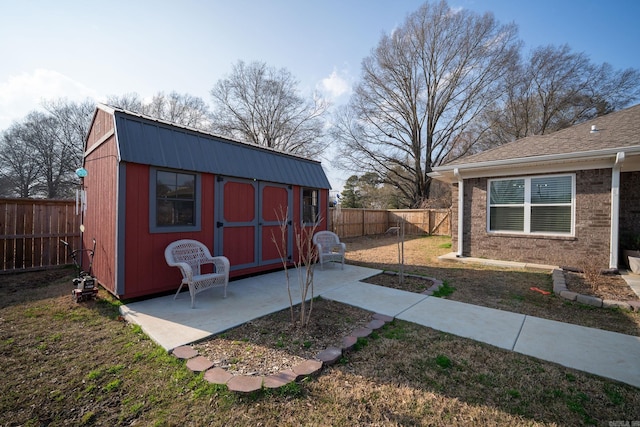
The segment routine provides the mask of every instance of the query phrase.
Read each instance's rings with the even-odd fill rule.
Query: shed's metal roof
[[[252,144],[239,142],[197,130],[177,125],[109,106],[104,110],[109,110],[114,116],[118,144],[122,161],[192,171],[285,184],[327,189],[331,187],[320,162]]]

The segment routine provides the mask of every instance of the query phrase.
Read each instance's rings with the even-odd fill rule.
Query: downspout
[[[619,216],[620,194],[620,171],[625,158],[625,152],[618,152],[612,170],[611,199],[611,219],[610,242],[610,257],[609,268],[616,269],[618,264],[619,229]]]
[[[457,250],[456,257],[463,257],[463,229],[464,207],[464,181],[460,173],[458,168],[455,168],[453,172],[458,181],[458,235]]]

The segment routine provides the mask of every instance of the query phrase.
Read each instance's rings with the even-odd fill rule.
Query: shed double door
[[[293,194],[290,186],[264,182],[224,177],[218,177],[216,184],[216,210],[215,214],[216,226],[214,248],[216,255],[224,255],[230,260],[231,270],[236,270],[282,263],[278,248],[283,240],[281,223],[286,223],[284,235],[286,258],[291,257],[293,244],[291,229]]]

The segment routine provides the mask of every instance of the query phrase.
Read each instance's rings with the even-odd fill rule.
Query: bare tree
[[[130,92],[122,95],[111,95],[107,97],[106,103],[113,106],[126,110],[142,114],[144,110],[142,98],[138,94],[134,92]]]
[[[2,173],[6,178],[3,182],[12,187],[12,192],[19,197],[43,197],[52,198],[69,197],[78,180],[74,172],[82,163],[84,138],[88,129],[95,104],[89,100],[79,103],[59,99],[43,102],[46,112],[31,111],[21,122],[16,122],[3,134],[0,161]]]
[[[288,152],[309,156],[319,155],[325,147],[323,142],[324,130],[324,123],[322,119],[329,105],[322,99],[314,95],[311,99],[305,100],[298,92],[298,83],[287,69],[277,69],[269,67],[264,63],[256,62],[247,65],[240,60],[233,68],[232,73],[226,78],[219,80],[211,92],[214,103],[213,130],[229,137]]]
[[[429,197],[431,179],[426,175],[453,152],[460,156],[476,143],[481,134],[470,140],[456,138],[461,132],[465,132],[487,105],[491,105],[499,95],[504,68],[517,57],[519,46],[514,25],[500,25],[491,14],[478,15],[468,10],[453,11],[444,0],[436,4],[426,3],[415,12],[408,16],[404,24],[389,35],[384,35],[371,55],[362,62],[362,80],[356,88],[349,104],[337,116],[333,134],[342,144],[339,151],[341,167],[360,172],[379,172],[384,183],[396,186],[411,206],[416,206]]]
[[[174,91],[167,95],[163,92],[157,92],[149,102],[145,102],[135,93],[130,93],[120,96],[112,96],[108,97],[107,103],[123,109],[147,115],[155,118],[201,130],[211,130],[211,115],[208,106],[202,98],[186,94],[180,94]]]
[[[506,83],[504,95],[483,117],[484,125],[490,127],[491,131],[485,138],[482,149],[508,142],[530,135],[550,133],[613,111],[624,107],[640,97],[640,71],[632,69],[615,71],[607,62],[599,66],[592,63],[586,54],[574,52],[566,45],[558,47],[552,46],[539,47],[532,52],[529,58],[505,71]]]
[[[62,139],[60,125],[53,116],[38,112],[32,112],[27,117],[24,123],[25,128],[27,145],[33,155],[40,166],[39,181],[38,189],[40,194],[47,198],[69,197],[75,179],[73,172],[77,167],[71,147]]]
[[[36,195],[40,170],[40,165],[30,148],[26,138],[26,132],[24,126],[18,122],[14,122],[9,129],[3,132],[0,142],[0,195],[7,197],[13,197],[28,198]]]
[[[89,129],[95,108],[95,102],[91,99],[87,99],[81,102],[73,102],[66,99],[57,99],[43,102],[43,106],[50,116],[55,119],[56,127],[56,136],[61,146],[65,147],[65,153],[68,157],[62,161],[69,164],[69,169],[74,170],[81,166],[83,158],[84,141]]]

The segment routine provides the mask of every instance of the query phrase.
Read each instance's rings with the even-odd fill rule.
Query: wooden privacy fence
[[[329,221],[329,228],[341,237],[355,237],[387,233],[389,228],[397,226],[400,221],[405,221],[405,234],[410,235],[451,235],[451,211],[447,209],[409,209],[389,210],[330,208]]]
[[[54,266],[73,263],[60,239],[67,241],[74,249],[78,249],[80,244],[80,216],[75,214],[75,200],[26,199],[0,199],[0,272],[23,271],[41,269]]]

